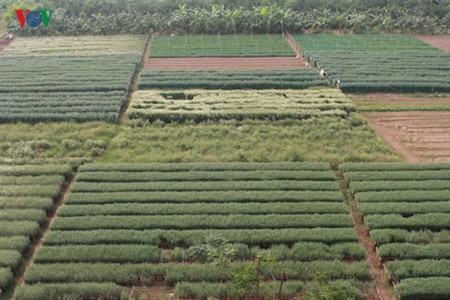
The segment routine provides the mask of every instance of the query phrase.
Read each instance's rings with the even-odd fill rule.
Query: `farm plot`
[[[227,90],[238,89],[300,89],[318,86],[325,86],[329,83],[313,69],[300,69],[296,70],[191,70],[182,72],[175,70],[162,71],[150,70],[144,70],[141,75],[139,86],[140,89],[219,89]]]
[[[302,49],[305,56],[319,68],[323,68],[326,72],[344,92],[450,92],[450,55],[423,42],[411,36],[388,35],[299,35],[294,37]]]
[[[174,36],[158,36],[153,38],[150,50],[150,57],[231,57],[254,56],[295,56],[295,52],[281,35],[268,35],[196,35]]]
[[[382,137],[407,160],[411,162],[430,161],[448,161],[450,158],[450,113],[446,111],[436,112],[372,112],[364,113],[364,115],[375,130]]]
[[[348,96],[356,106],[358,111],[450,111],[450,94],[425,94],[421,93],[411,94],[377,93],[370,93],[368,94],[348,94]]]
[[[339,166],[350,184],[350,189],[357,203],[359,212],[370,232],[371,237],[376,243],[378,252],[401,299],[443,299],[449,294],[450,286],[449,260],[450,256],[450,183],[448,179],[450,175],[450,164],[346,164]]]
[[[222,120],[265,119],[305,119],[315,117],[333,116],[346,118],[356,109],[351,102],[337,89],[324,88],[326,89],[290,90],[285,90],[281,92],[274,90],[246,91],[197,90],[173,91],[139,91],[134,94],[128,114],[131,119],[145,119],[151,121],[160,120],[164,122],[178,122],[193,121],[197,122]]]
[[[144,37],[109,37],[109,43],[105,37],[95,41],[96,37],[76,37],[72,38],[47,38],[43,39],[25,38],[16,40],[4,52],[0,61],[0,67],[3,71],[0,75],[0,98],[1,108],[0,123],[19,122],[30,122],[30,123],[71,120],[81,122],[99,120],[115,122],[124,103],[137,67],[140,63],[145,42]]]
[[[61,189],[64,185],[72,170],[71,166],[57,165],[50,165],[32,166],[28,165],[20,166],[12,166],[0,165],[0,279],[0,295],[12,282],[14,277],[20,269],[23,258],[31,248],[33,241],[40,236],[41,227],[47,220],[48,215],[54,208],[55,202],[61,193]]]
[[[75,185],[65,204],[60,210],[34,260],[25,275],[25,284],[16,290],[16,299],[39,299],[69,294],[76,298],[102,297],[109,298],[128,297],[131,286],[162,284],[170,288],[181,298],[229,297],[234,298],[266,294],[274,296],[279,292],[281,270],[285,270],[288,280],[282,290],[282,296],[290,297],[310,288],[310,279],[319,274],[327,278],[327,284],[342,287],[354,297],[359,295],[370,279],[369,266],[364,260],[365,252],[360,244],[341,192],[333,174],[327,163],[233,163],[201,164],[92,164],[82,166]],[[233,283],[233,275],[245,269],[250,270],[258,265],[256,257],[270,257],[272,263],[262,262],[260,289],[252,283],[243,287]],[[194,253],[212,245],[230,249],[232,254],[219,266],[213,260]],[[255,276],[255,270],[246,275]]]

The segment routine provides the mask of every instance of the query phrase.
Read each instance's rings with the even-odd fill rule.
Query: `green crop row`
[[[206,205],[202,203],[178,204],[172,204],[168,203],[162,204],[145,204],[135,203],[131,205],[127,203],[119,204],[109,204],[69,205],[64,205],[58,212],[58,217],[93,216],[109,215],[113,216],[166,215],[200,215],[205,214],[218,215],[239,214],[254,215],[277,214],[316,214],[339,213],[343,214],[348,212],[348,208],[342,203],[316,202],[300,202],[296,203],[288,202],[279,202],[257,203],[210,203]]]
[[[450,277],[432,277],[428,278],[415,278],[405,279],[400,282],[396,287],[396,291],[400,296],[402,300],[417,300],[421,299],[434,300],[440,300],[448,298],[448,295],[450,295]]]
[[[221,268],[213,264],[134,264],[80,263],[76,264],[72,263],[58,263],[54,264],[33,264],[27,270],[25,276],[26,284],[68,282],[113,282],[122,285],[137,284],[140,276],[144,282],[151,282],[152,277],[163,276],[167,284],[173,285],[179,282],[199,282],[204,281],[213,282],[228,281],[232,279],[232,273],[230,269]],[[366,280],[370,279],[369,265],[365,262],[357,262],[349,264],[338,261],[315,261],[313,262],[298,262],[278,263],[278,268],[286,270],[287,274],[290,279],[304,280],[310,279],[316,273],[325,274],[332,279],[353,279]],[[269,274],[267,270],[263,270],[264,277]]]
[[[386,266],[393,277],[397,281],[399,281],[407,278],[424,277],[443,276],[450,277],[450,260],[440,259],[426,259],[424,260],[407,260],[387,262]]]
[[[327,82],[314,70],[306,69],[300,69],[296,70],[276,71],[252,70],[254,71],[238,71],[234,70],[214,71],[153,71],[147,70],[142,73],[139,85],[139,89],[193,89],[191,88],[232,90],[239,89],[303,89],[316,86],[326,86]]]
[[[1,209],[0,212],[0,220],[5,221],[28,221],[39,222],[45,219],[46,217],[46,211],[45,211],[41,209]]]
[[[53,199],[49,198],[31,197],[0,197],[0,207],[4,209],[36,209],[49,210],[53,205]]]
[[[396,171],[391,170],[387,171],[350,171],[345,173],[345,177],[349,180],[353,182],[364,181],[405,181],[409,180],[413,181],[426,180],[450,180],[450,172],[447,170],[442,170],[430,171],[426,170],[418,172],[404,171]]]
[[[404,229],[375,229],[370,231],[371,237],[375,240],[377,244],[398,243],[413,243],[418,244],[441,243],[450,243],[450,232],[447,230],[442,230],[437,232],[429,230],[411,231]]]
[[[410,202],[437,202],[448,201],[450,198],[450,190],[402,190],[400,191],[382,191],[362,192],[358,192],[355,196],[359,202],[405,202],[405,205]]]
[[[75,246],[46,246],[40,249],[36,254],[34,261],[36,263],[41,263],[72,262],[98,262],[121,263],[145,263],[158,262],[160,258],[160,251],[157,246],[137,245],[96,245],[92,246],[88,245],[77,245]]]
[[[203,202],[208,203],[241,202],[300,202],[305,201],[310,202],[314,201],[321,202],[337,202],[343,200],[343,196],[339,192],[325,191],[219,191],[209,191],[205,192],[201,191],[196,191],[192,192],[136,192],[96,193],[75,193],[70,195],[67,204],[96,204],[119,203],[182,203]]]
[[[113,216],[61,217],[57,218],[52,226],[53,230],[86,230],[109,229],[126,229],[135,230],[158,229],[223,229],[264,229],[287,228],[305,228],[328,227],[351,227],[353,224],[350,214],[310,214],[288,215],[248,215],[239,214],[235,215],[224,216],[208,215],[195,215],[153,216]]]
[[[14,196],[12,197],[21,196],[26,196],[33,195],[39,197],[44,197],[55,198],[59,194],[60,190],[56,183],[51,185],[28,185],[24,186],[18,185],[5,185],[1,186],[0,197],[7,197]]]
[[[305,171],[301,170],[295,171],[280,171],[276,170],[260,171],[249,170],[247,171],[191,171],[187,172],[183,171],[173,171],[163,172],[155,171],[139,172],[99,171],[94,172],[90,171],[84,171],[77,175],[77,182],[127,182],[166,181],[170,182],[185,181],[210,181],[265,180],[300,180],[323,181],[335,181],[335,175],[330,171]],[[0,177],[0,183],[2,182]]]
[[[243,163],[184,163],[170,164],[164,163],[142,164],[87,164],[80,167],[80,176],[87,172],[158,172],[207,171],[228,171],[232,172],[247,171],[313,171],[330,171],[330,165],[327,163],[305,163],[285,162],[263,163]]]
[[[409,215],[414,214],[437,213],[450,213],[450,201],[443,201],[441,202],[414,202],[406,204],[403,202],[382,202],[378,203],[374,202],[364,202],[358,204],[358,210],[362,216],[366,215],[375,214],[394,214]]]
[[[20,252],[12,250],[0,250],[0,267],[3,267],[16,268],[20,262],[21,256]]]
[[[273,191],[277,190],[282,191],[338,191],[340,186],[335,182],[313,181],[282,180],[276,181],[226,181],[216,182],[218,181],[206,182],[202,181],[198,182],[136,182],[105,182],[96,183],[82,182],[78,182],[72,190],[73,193],[106,192],[112,193],[115,192],[127,192],[132,191],[141,192],[156,191],[154,192],[173,191],[260,191],[264,190]]]
[[[9,237],[0,237],[0,250],[15,250],[20,252],[24,252],[28,247],[30,242],[29,238],[25,236],[13,236]]]
[[[339,169],[344,172],[350,172],[365,171],[369,172],[378,171],[421,171],[444,170],[450,170],[450,163],[429,163],[425,164],[409,163],[344,163],[339,166]]]
[[[12,280],[13,279],[13,275],[10,268],[0,268],[0,296],[1,294],[1,290],[5,288]]]
[[[241,56],[294,56],[295,54],[293,50],[281,35],[246,35],[198,35],[194,36],[190,35],[182,36],[158,36],[153,39],[150,54],[151,57],[190,57],[194,56],[199,57],[210,56],[214,57],[221,56],[230,56],[234,57]]]
[[[390,180],[383,181],[379,181],[358,181],[350,183],[350,189],[356,192],[379,191],[383,191],[404,190],[408,191],[419,190],[426,190],[430,191],[435,190],[450,190],[450,180],[425,180],[395,181],[388,181]]]
[[[34,176],[63,174],[67,174],[71,172],[72,167],[68,165],[39,165],[41,166],[30,165],[16,166],[0,165],[0,174],[3,176],[15,176],[19,177],[26,176]]]
[[[0,236],[4,237],[8,237],[20,235],[29,236],[34,236],[38,234],[39,232],[39,225],[37,222],[25,221],[1,221],[0,219]]]
[[[19,177],[7,176],[0,176],[0,184],[1,186],[6,185],[47,185],[54,184],[58,183],[59,180],[63,181],[64,180],[64,176],[60,175],[44,175],[40,176],[23,176]]]
[[[450,258],[450,244],[437,244],[419,245],[407,243],[399,244],[401,243],[396,243],[392,244],[384,244],[379,247],[379,253],[382,258],[387,259],[448,259]]]
[[[369,215],[364,218],[366,223],[370,229],[393,228],[416,230],[424,229],[437,230],[446,228],[450,228],[450,214],[442,213],[427,213],[425,214],[414,214],[413,216],[403,217],[402,215],[390,214],[385,214],[381,215],[373,214]]]
[[[61,283],[57,284],[46,284],[24,285],[17,287],[15,294],[15,299],[20,300],[39,300],[58,299],[62,298],[69,299],[84,299],[91,298],[114,299],[128,299],[128,295],[125,297],[121,297],[124,288],[112,283]]]
[[[276,244],[283,244],[292,245],[299,242],[318,242],[331,245],[337,243],[354,242],[358,242],[358,237],[353,228],[304,228],[302,229],[259,229],[247,230],[243,229],[221,230],[213,230],[209,229],[201,230],[106,230],[78,231],[64,231],[52,230],[46,236],[45,241],[45,245],[88,245],[111,244],[137,244],[160,245],[163,243],[168,243],[174,247],[180,245],[197,245],[204,242],[204,237],[211,234],[220,236],[232,243],[241,243],[253,246],[267,247]]]

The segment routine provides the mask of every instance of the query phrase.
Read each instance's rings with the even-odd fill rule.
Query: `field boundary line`
[[[370,272],[375,285],[375,297],[379,300],[397,300],[398,298],[394,296],[393,288],[387,280],[388,276],[380,257],[376,251],[375,244],[371,238],[368,229],[365,225],[363,220],[358,211],[356,200],[351,194],[349,190],[349,184],[345,179],[337,164],[332,164],[331,167],[335,175],[344,197],[345,201],[347,204],[354,223],[354,229],[358,235],[359,243],[364,247],[366,254],[366,260],[370,266]]]
[[[144,47],[139,66],[135,70],[125,103],[122,105],[118,119],[118,124],[122,125],[125,119],[126,113],[131,102],[132,97],[134,93],[138,88],[140,76],[145,66],[147,56],[148,56],[150,46],[153,39],[153,34],[149,33],[146,38],[145,46]]]

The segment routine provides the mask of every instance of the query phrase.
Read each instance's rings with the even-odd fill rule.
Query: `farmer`
[[[12,32],[8,33],[8,38],[9,40],[13,40],[14,38],[14,36]]]

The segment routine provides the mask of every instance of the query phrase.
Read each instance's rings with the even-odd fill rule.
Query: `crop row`
[[[450,243],[450,231],[446,230],[436,231],[426,230],[426,229],[415,231],[414,230],[410,231],[405,229],[374,229],[370,231],[371,237],[375,240],[378,245],[382,244],[391,243],[413,243],[417,244],[442,243]]]
[[[54,263],[50,264],[34,264],[29,267],[25,275],[25,279],[28,284],[44,283],[71,282],[113,282],[121,285],[138,284],[139,276],[143,282],[150,282],[153,277],[164,277],[166,283],[172,285],[181,282],[200,282],[204,281],[213,282],[230,281],[232,278],[232,273],[230,269],[221,268],[212,264],[121,264],[97,263],[93,264],[83,263]],[[281,263],[277,266],[285,270],[290,279],[306,280],[318,273],[325,274],[331,279],[355,279],[366,280],[370,278],[367,262],[356,262],[349,265],[339,261],[315,261],[313,262],[295,262]],[[268,270],[264,270],[264,275],[268,275]]]
[[[235,181],[239,180],[243,181],[248,180],[300,180],[323,181],[331,181],[335,180],[335,175],[330,171],[302,171],[304,170],[282,171],[277,170],[259,171],[252,170],[244,171],[189,171],[188,173],[184,171],[171,171],[165,172],[148,170],[140,172],[134,171],[121,172],[115,171],[84,171],[77,176],[77,182],[145,182],[149,181],[160,182],[166,181],[171,182],[208,181]],[[0,185],[3,181],[0,176]]]
[[[339,165],[339,169],[342,171],[346,173],[344,174],[360,171],[364,171],[368,174],[373,174],[371,172],[379,171],[383,172],[394,171],[417,171],[450,170],[450,163],[429,163],[425,164],[409,163],[372,163],[368,164],[362,163],[347,163]],[[402,175],[401,173],[397,175]],[[373,176],[369,175],[367,176]]]
[[[166,215],[200,215],[204,214],[219,215],[239,214],[252,215],[281,214],[287,215],[290,214],[327,214],[348,213],[347,207],[339,202],[334,203],[326,202],[271,202],[265,203],[257,202],[255,203],[210,203],[206,205],[203,203],[190,203],[186,204],[182,203],[175,204],[169,203],[143,204],[139,203],[135,203],[131,205],[129,203],[111,204],[90,204],[84,205],[70,204],[63,206],[58,212],[58,217],[95,216],[108,215],[113,216]]]
[[[350,183],[350,189],[354,191],[362,192],[373,191],[385,191],[406,190],[410,191],[417,190],[425,191],[426,190],[430,191],[433,190],[450,190],[450,180],[420,180],[400,181],[386,180],[384,181],[358,181]]]
[[[440,202],[411,202],[406,204],[403,202],[382,202],[378,203],[374,202],[367,202],[359,203],[358,208],[361,216],[375,214],[400,214],[404,216],[408,216],[414,214],[437,213],[450,213],[450,201],[442,201]]]
[[[45,241],[45,245],[87,245],[110,244],[136,244],[159,245],[166,243],[172,246],[187,245],[198,245],[204,241],[204,237],[211,234],[220,236],[232,243],[243,243],[249,245],[257,245],[263,247],[270,246],[276,244],[286,244],[290,245],[300,242],[316,242],[330,244],[349,242],[358,242],[358,237],[353,228],[348,228],[326,228],[256,229],[219,229],[213,230],[209,229],[195,230],[101,230],[79,231],[64,231],[52,230],[46,236]]]
[[[311,202],[315,201],[320,202],[338,202],[343,200],[342,194],[336,191],[196,191],[174,192],[120,192],[110,193],[106,192],[100,193],[74,193],[69,196],[67,202],[69,204],[96,204],[119,203],[191,203],[195,202],[214,203],[237,202],[241,203],[252,202],[297,202],[304,201]]]
[[[248,215],[239,214],[235,215],[222,216],[210,215],[173,215],[169,217],[164,215],[152,216],[114,216],[60,217],[55,220],[52,228],[55,230],[85,230],[108,229],[127,229],[134,230],[157,229],[202,229],[206,228],[213,229],[264,229],[289,228],[344,227],[351,227],[353,223],[349,214],[317,214],[281,215],[277,214],[260,216],[256,215]]]
[[[263,181],[215,181],[209,182],[205,181],[195,182],[197,181],[185,182],[128,182],[124,183],[120,182],[95,183],[85,182],[80,182],[71,190],[75,193],[82,192],[86,193],[91,192],[123,192],[134,191],[138,192],[155,191],[206,191],[250,191],[258,191],[265,190],[272,191],[276,190],[283,191],[338,191],[339,187],[336,182],[320,181],[301,181],[293,180]]]
[[[293,50],[281,35],[224,35],[170,36],[158,36],[153,39],[150,51],[150,57],[176,57],[209,56],[213,57],[224,56],[294,56],[295,54]]]
[[[389,170],[391,171],[372,171],[374,172],[362,171],[346,172],[345,175],[346,179],[353,181],[351,182],[366,181],[405,181],[409,180],[413,181],[426,180],[450,180],[450,170],[429,170],[417,172],[406,171],[395,171]]]
[[[432,230],[438,230],[442,228],[450,228],[450,218],[448,213],[425,213],[423,214],[415,214],[412,216],[405,217],[401,215],[395,214],[373,214],[367,215],[364,219],[366,224],[370,229],[393,228],[403,229],[418,230],[425,228]]]
[[[235,172],[237,173],[241,171],[288,171],[330,171],[330,165],[327,163],[297,163],[275,162],[273,163],[184,163],[170,164],[164,163],[142,164],[87,164],[80,167],[80,176],[87,172],[109,172],[113,171],[118,172],[157,172],[206,171],[224,171]],[[450,169],[450,164],[448,164],[448,169]],[[188,173],[192,175],[196,173]]]
[[[153,71],[147,70],[142,73],[139,85],[139,89],[193,89],[191,88],[232,90],[237,89],[303,89],[316,86],[326,86],[327,82],[314,70],[306,69],[299,69],[297,70],[269,71],[262,70],[242,71],[233,70],[209,71]]]

